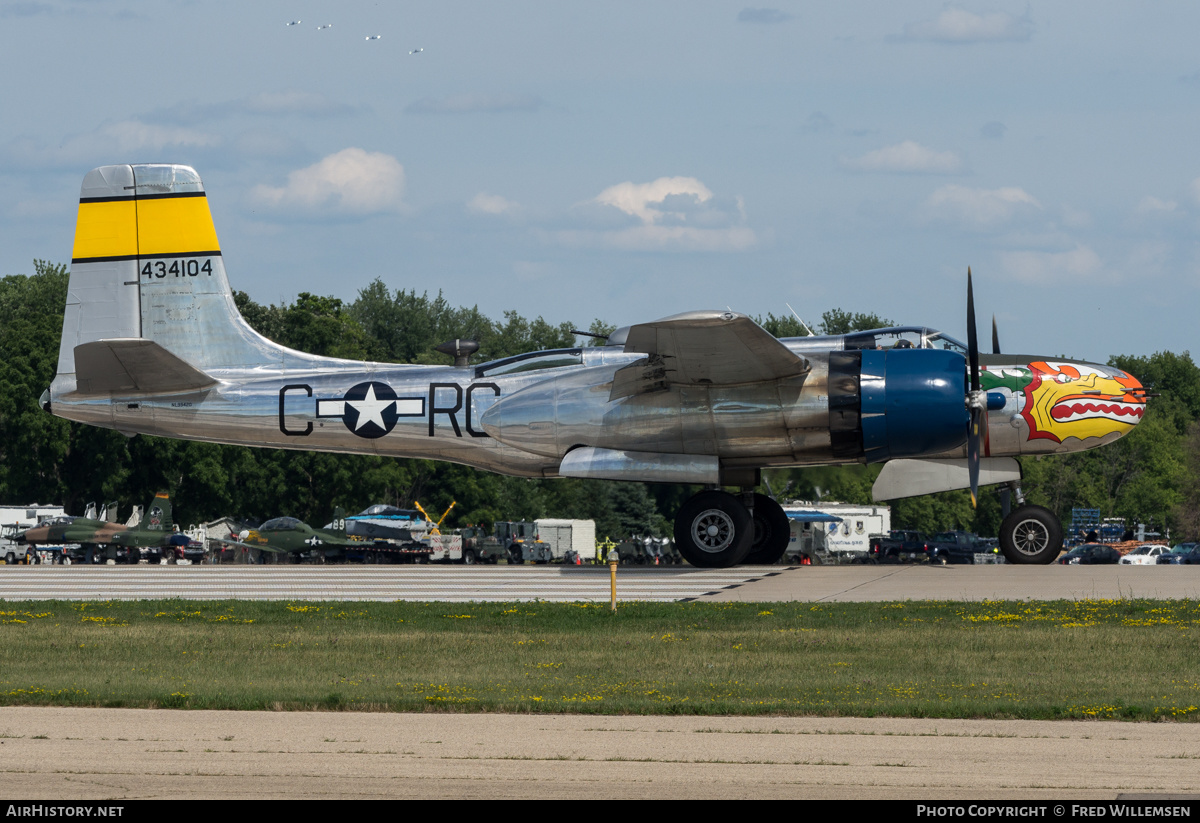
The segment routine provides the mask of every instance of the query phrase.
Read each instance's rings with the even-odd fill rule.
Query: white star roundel
[[[371,381],[358,384],[349,389],[344,396],[344,404],[343,423],[349,431],[360,437],[377,438],[387,434],[395,427],[398,417],[396,405],[397,394],[385,383]]]

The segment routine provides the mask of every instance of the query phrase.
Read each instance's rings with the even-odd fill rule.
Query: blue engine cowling
[[[831,353],[829,368],[829,405],[831,437],[835,456],[847,459],[864,459],[869,463],[894,459],[935,455],[962,447],[966,440],[969,416],[965,406],[966,382],[966,359],[956,351],[912,349],[883,351],[867,350]]]

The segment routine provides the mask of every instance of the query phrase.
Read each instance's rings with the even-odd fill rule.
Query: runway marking
[[[603,567],[519,567],[479,568],[435,566],[342,567],[154,566],[42,566],[0,568],[0,600],[128,600],[176,598],[194,600],[295,600],[505,602],[511,601],[606,602],[610,599],[609,570]],[[778,574],[780,569],[750,568],[706,570],[683,567],[663,568],[621,567],[617,575],[617,596],[620,601],[686,601]]]

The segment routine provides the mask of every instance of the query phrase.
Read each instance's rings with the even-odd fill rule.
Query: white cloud
[[[510,94],[481,94],[467,93],[439,99],[423,98],[407,106],[404,112],[412,114],[452,114],[475,113],[525,112],[538,111],[544,104],[539,97],[532,95]]]
[[[792,14],[773,8],[760,8],[746,7],[738,14],[737,21],[742,22],[764,24],[774,24],[786,22],[794,18]]]
[[[935,19],[906,24],[901,40],[958,43],[1017,41],[1029,40],[1033,32],[1033,22],[1027,13],[1020,17],[1006,12],[990,11],[974,13],[959,7],[952,6],[945,8]]]
[[[268,115],[291,114],[311,115],[315,116],[348,113],[354,110],[352,106],[332,100],[321,93],[298,91],[285,91],[283,92],[263,92],[238,101],[232,105],[248,113]]]
[[[694,177],[663,177],[648,183],[624,182],[605,189],[595,198],[582,205],[581,213],[592,219],[593,223],[610,228],[559,231],[551,235],[555,242],[574,247],[599,247],[643,251],[740,251],[754,246],[759,240],[754,230],[746,226],[744,202],[740,196],[719,200],[707,186]],[[625,216],[615,225],[610,216],[619,212]],[[627,225],[631,217],[637,225]]]
[[[1162,200],[1152,196],[1145,196],[1139,203],[1136,208],[1136,212],[1142,214],[1165,213],[1173,212],[1177,206],[1176,202]]]
[[[471,212],[483,214],[498,215],[513,214],[520,210],[520,205],[499,195],[493,195],[485,192],[481,192],[468,202],[467,207]]]
[[[996,189],[974,189],[956,185],[946,185],[933,192],[927,203],[933,214],[939,218],[984,226],[1007,222],[1019,212],[1031,209],[1042,209],[1041,204],[1021,188],[1007,187]]]
[[[758,240],[756,233],[748,227],[732,227],[724,229],[703,229],[694,227],[645,225],[609,232],[585,231],[562,231],[555,233],[554,239],[561,244],[572,247],[603,247],[629,251],[694,251],[705,252],[746,250],[757,244]]]
[[[704,203],[713,197],[712,192],[697,179],[689,177],[662,177],[650,183],[637,184],[630,182],[621,183],[604,190],[595,199],[596,203],[615,207],[626,213],[637,217],[647,224],[652,224],[667,214],[671,216],[685,218],[681,212],[664,212],[651,204],[661,205],[669,196],[680,195],[690,198],[696,203]]]
[[[1024,251],[1005,252],[1000,255],[1001,267],[1010,277],[1019,281],[1038,284],[1049,284],[1073,281],[1107,279],[1099,256],[1091,248],[1077,244],[1072,250],[1058,252]]]
[[[938,152],[923,146],[913,141],[906,141],[899,144],[882,148],[868,153],[859,158],[843,160],[843,164],[849,169],[865,172],[914,173],[927,174],[956,174],[962,170],[963,163],[955,152]]]
[[[359,148],[348,148],[326,157],[314,165],[288,173],[288,183],[282,187],[273,187],[263,184],[253,187],[251,198],[264,205],[276,208],[303,210],[327,210],[353,214],[366,214],[394,210],[401,206],[405,182],[404,167],[392,156],[381,153],[371,153]]]
[[[114,158],[129,158],[137,156],[162,155],[180,149],[203,149],[214,148],[222,143],[221,136],[185,127],[155,125],[132,119],[107,123],[92,132],[70,136],[59,145],[52,148],[37,145],[30,139],[18,140],[9,145],[6,153],[23,163],[36,166],[74,166],[114,162]]]

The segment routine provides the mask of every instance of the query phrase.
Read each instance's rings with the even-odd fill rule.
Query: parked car
[[[1182,544],[1174,548],[1171,552],[1160,555],[1157,559],[1157,564],[1168,565],[1200,565],[1200,547],[1192,543],[1192,548],[1183,549]]]
[[[993,538],[984,538],[971,533],[960,531],[936,533],[928,542],[931,561],[945,563],[975,563],[975,554],[999,554],[998,542]]]
[[[895,562],[923,560],[929,560],[932,550],[925,535],[918,531],[906,530],[894,530],[885,535],[871,535],[868,553],[868,562]]]
[[[1144,544],[1139,546],[1122,556],[1119,563],[1123,565],[1157,565],[1159,555],[1166,554],[1170,551],[1168,547],[1160,544]]]
[[[1057,562],[1064,565],[1091,564],[1117,564],[1120,560],[1120,553],[1110,546],[1097,543],[1091,543],[1078,546],[1060,557]]]

